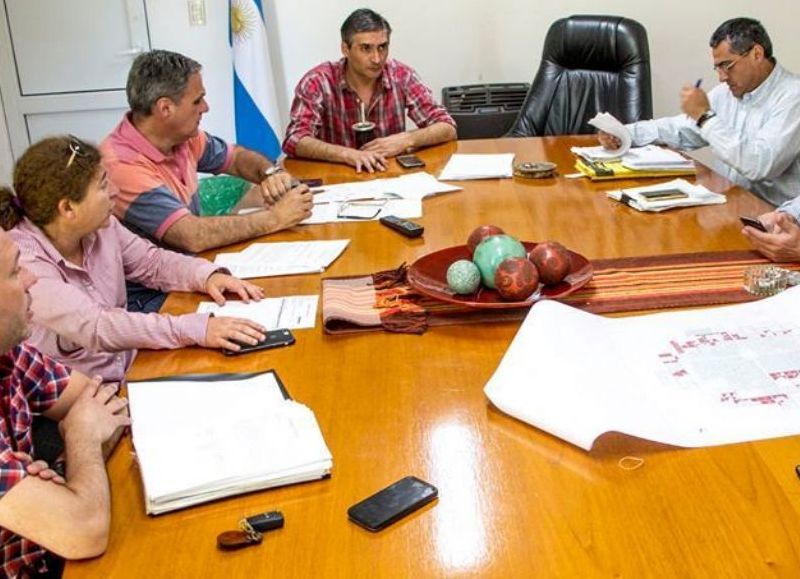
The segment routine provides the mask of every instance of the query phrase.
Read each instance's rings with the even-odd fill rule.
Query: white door
[[[28,145],[49,134],[69,133],[97,143],[114,128],[126,109],[125,82],[133,57],[150,48],[144,0],[2,0],[5,9],[0,14],[0,91],[2,95],[12,152],[16,159]]]

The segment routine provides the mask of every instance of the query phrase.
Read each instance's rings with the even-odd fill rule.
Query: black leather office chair
[[[636,21],[621,17],[598,15],[575,15],[557,21],[551,25],[546,37],[540,66],[520,112],[508,135],[519,137],[545,135],[586,134],[596,132],[587,122],[598,112],[608,111],[624,123],[652,118],[652,100],[648,40],[644,27]]]

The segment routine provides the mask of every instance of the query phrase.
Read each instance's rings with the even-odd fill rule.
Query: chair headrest
[[[560,19],[553,23],[548,31],[543,52],[543,59],[563,67],[572,69],[618,71],[633,64],[649,60],[647,37],[644,27],[636,21],[622,17],[602,15],[574,15],[567,18]]]

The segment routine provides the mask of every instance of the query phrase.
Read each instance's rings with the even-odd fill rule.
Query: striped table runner
[[[587,285],[559,301],[587,311],[602,314],[737,303],[759,299],[742,288],[744,270],[751,265],[770,263],[754,251],[729,251],[593,260],[594,275]],[[405,267],[366,276],[322,279],[322,312],[325,331],[329,333],[346,333],[362,331],[381,330],[405,333],[423,333],[429,326],[516,320],[524,318],[529,308],[502,310],[477,310],[432,299],[418,293],[405,282]],[[788,269],[800,272],[800,264],[781,264]]]

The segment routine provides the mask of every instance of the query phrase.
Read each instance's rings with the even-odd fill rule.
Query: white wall
[[[196,60],[203,65],[203,77],[210,109],[203,122],[203,128],[226,139],[232,140],[234,135],[233,122],[232,66],[228,32],[228,0],[205,0],[207,20],[206,26],[189,26],[187,0],[146,0],[147,17],[152,47],[179,52]]]
[[[748,16],[760,19],[770,33],[778,59],[790,69],[800,72],[800,41],[796,24],[800,9],[797,0],[767,0],[759,3],[751,0],[674,0],[670,2],[655,2],[643,0],[564,0],[560,2],[521,0],[404,0],[373,0],[368,3],[356,0],[277,0],[277,20],[287,84],[291,89],[306,70],[322,60],[331,60],[339,56],[339,26],[353,9],[366,5],[382,14],[393,27],[391,51],[393,56],[414,66],[439,98],[443,86],[484,82],[531,81],[539,64],[544,37],[549,26],[556,19],[573,14],[611,14],[629,17],[641,22],[649,32],[655,115],[676,114],[677,94],[681,86],[702,77],[707,88],[716,84],[707,40],[718,24],[731,17]]]

